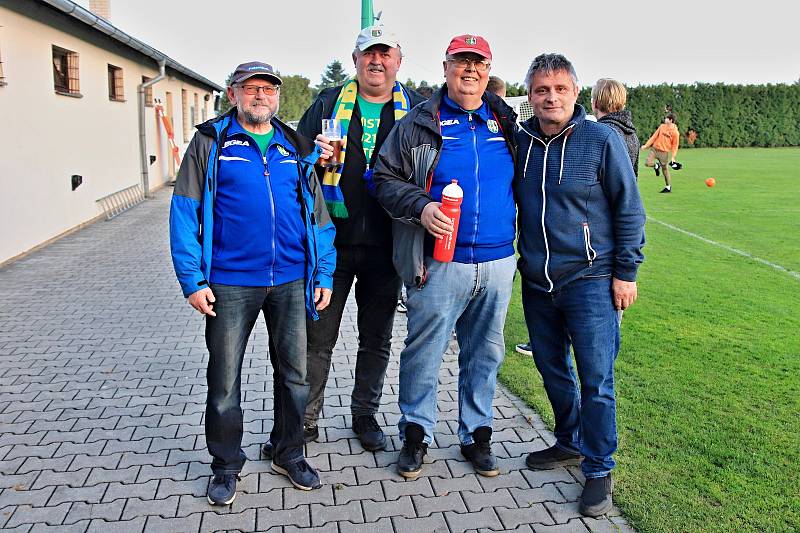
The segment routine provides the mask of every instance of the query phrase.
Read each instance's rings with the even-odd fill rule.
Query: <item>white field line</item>
[[[782,266],[763,259],[753,255],[745,251],[722,244],[692,232],[680,228],[665,222],[656,219],[651,216],[647,216],[647,219],[673,230],[691,237],[695,238],[704,242],[721,248],[728,251],[745,257],[762,264],[766,265],[791,276],[796,279],[800,280],[800,273],[788,269]]]

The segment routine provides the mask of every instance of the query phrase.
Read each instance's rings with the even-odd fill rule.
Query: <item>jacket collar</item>
[[[442,85],[441,89],[428,100],[418,106],[419,111],[414,120],[415,124],[428,128],[438,135],[441,135],[439,126],[436,118],[442,105],[442,101],[447,93],[447,88],[446,83]],[[484,104],[480,109],[485,109],[486,115],[485,120],[495,115],[502,121],[506,122],[505,128],[508,124],[512,125],[515,123],[517,116],[513,109],[501,98],[492,93],[484,92],[482,99]]]
[[[276,129],[276,135],[279,130],[286,141],[285,146],[290,145],[293,149],[304,162],[311,164],[317,161],[322,152],[313,141],[299,134],[293,129],[274,116],[271,122]],[[197,126],[198,131],[202,134],[218,140],[227,136],[229,128],[234,127],[242,128],[234,119],[237,111],[235,107],[224,114],[213,118]]]

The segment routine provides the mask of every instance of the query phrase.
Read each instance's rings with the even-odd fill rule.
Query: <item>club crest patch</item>
[[[475,37],[471,36],[467,36],[465,39],[465,43],[469,45],[474,45],[477,43],[477,39]]]
[[[495,120],[491,119],[487,121],[487,126],[490,132],[493,133],[498,133],[499,131],[498,123]]]
[[[382,35],[382,31],[383,30],[375,28],[377,29],[372,29],[371,32],[372,37],[379,37]]]
[[[285,157],[289,155],[289,152],[283,147],[279,145],[277,145],[277,149],[280,154]]]

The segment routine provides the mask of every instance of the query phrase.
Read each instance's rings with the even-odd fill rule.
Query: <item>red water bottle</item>
[[[434,259],[441,262],[451,262],[454,255],[459,224],[460,212],[460,208],[463,198],[463,191],[454,178],[452,182],[443,189],[440,209],[451,221],[453,225],[453,230],[451,234],[435,240],[433,255]]]

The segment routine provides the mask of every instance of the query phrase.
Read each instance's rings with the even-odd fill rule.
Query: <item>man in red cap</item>
[[[407,288],[408,334],[400,360],[399,406],[402,415],[399,422],[400,436],[404,443],[397,466],[400,475],[411,479],[419,477],[427,447],[432,443],[437,420],[438,371],[455,327],[460,348],[458,395],[460,450],[480,475],[495,476],[499,470],[491,450],[492,408],[497,372],[505,354],[503,330],[516,265],[514,247],[516,213],[512,191],[515,151],[515,113],[502,99],[487,91],[492,55],[489,44],[483,37],[467,34],[451,39],[443,64],[446,83],[429,101],[414,108],[393,130],[380,150],[374,171],[377,199],[394,219],[394,263]],[[453,262],[437,262],[431,257],[434,241],[454,232],[452,220],[440,210],[443,187],[455,179],[464,191]]]

